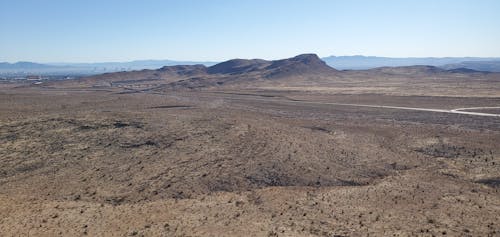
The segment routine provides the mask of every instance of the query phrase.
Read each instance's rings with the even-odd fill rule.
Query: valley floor
[[[102,89],[4,88],[0,92],[0,236],[326,236],[500,236],[500,117],[431,111],[479,107],[499,107],[500,97],[453,97],[368,94],[336,94],[293,91],[259,90],[128,92],[116,88]],[[498,114],[498,109],[487,108],[471,112]],[[428,110],[409,110],[390,107],[424,108]],[[373,106],[352,106],[348,104]]]

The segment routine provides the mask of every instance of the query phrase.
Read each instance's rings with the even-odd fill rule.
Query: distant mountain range
[[[464,62],[456,63],[452,64],[448,64],[441,67],[447,69],[451,69],[464,68],[479,71],[500,72],[500,61],[466,61]]]
[[[60,63],[48,64],[55,66],[65,66],[87,68],[93,68],[110,70],[114,71],[124,69],[136,70],[149,69],[155,69],[160,68],[164,66],[183,65],[192,65],[201,64],[209,66],[217,63],[215,62],[209,62],[187,61],[163,60],[135,60],[137,61],[123,62],[111,62],[89,63],[69,63],[71,64],[64,63]]]
[[[467,69],[481,71],[500,72],[500,58],[458,57],[436,58],[397,58],[366,56],[332,56],[322,58],[322,60],[332,67],[339,70],[361,70],[382,67],[395,67],[419,65],[426,65],[438,67],[448,70],[455,69]],[[53,63],[43,64],[31,62],[4,63],[0,62],[0,74],[73,74],[92,75],[111,72],[126,71],[149,69],[157,69],[165,66],[182,65],[200,65],[211,66],[216,64],[216,62],[179,61],[169,60],[137,60],[139,61],[123,62],[81,63]],[[253,60],[251,65],[262,63],[262,61],[257,60]],[[234,63],[242,63],[235,60]]]
[[[20,62],[12,63],[0,62],[0,70],[27,70],[40,69],[53,68],[53,66],[49,65],[36,63],[30,62]]]
[[[91,75],[110,72],[127,71],[149,69],[157,69],[165,66],[180,65],[192,65],[201,64],[209,66],[216,64],[215,62],[199,62],[185,61],[163,60],[136,60],[138,61],[122,62],[111,62],[89,63],[50,63],[44,64],[29,62],[22,62],[12,63],[0,62],[0,74],[74,74]]]
[[[398,67],[405,66],[424,65],[440,67],[447,69],[465,68],[474,70],[483,71],[500,72],[500,58],[461,57],[456,57],[434,58],[430,57],[424,58],[392,58],[386,57],[364,56],[331,56],[329,57],[321,58],[329,65],[340,70],[356,70],[369,69],[381,67]]]
[[[43,84],[47,86],[91,87],[100,88],[106,88],[110,87],[126,89],[133,93],[140,91],[159,91],[168,90],[230,88],[271,88],[276,87],[285,88],[302,87],[300,88],[338,86],[344,83],[352,83],[356,85],[358,81],[368,81],[380,78],[391,81],[412,80],[432,80],[438,78],[442,80],[462,80],[474,79],[497,80],[500,73],[482,72],[466,68],[446,69],[438,67],[425,65],[392,67],[381,67],[365,70],[337,70],[329,66],[315,54],[303,54],[290,58],[270,61],[259,59],[234,59],[216,64],[208,67],[200,64],[194,65],[187,65],[165,66],[155,70],[149,69],[99,74],[74,80],[67,80],[63,82],[48,82]]]

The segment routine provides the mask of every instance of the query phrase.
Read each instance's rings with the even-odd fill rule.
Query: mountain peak
[[[291,58],[273,61],[271,65],[266,68],[273,71],[270,75],[273,77],[282,77],[298,75],[311,74],[309,75],[318,74],[327,74],[332,73],[337,71],[330,67],[315,54],[302,54]]]
[[[239,74],[252,71],[259,69],[268,64],[268,61],[263,60],[259,59],[231,59],[233,60],[226,61],[215,65],[208,68],[208,73],[213,74]]]
[[[291,59],[291,60],[300,61],[305,63],[316,62],[322,62],[322,60],[317,56],[319,55],[313,54],[300,54],[302,55],[298,55],[292,58]]]
[[[207,71],[210,74],[226,74],[237,75],[245,73],[256,73],[268,75],[268,77],[285,76],[293,75],[297,73],[302,74],[312,73],[313,74],[332,72],[336,70],[330,67],[315,54],[302,54],[292,58],[270,61],[259,59],[234,59],[217,64],[208,68]]]

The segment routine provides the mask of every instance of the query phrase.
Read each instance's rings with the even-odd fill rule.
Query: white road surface
[[[477,116],[496,117],[500,118],[500,114],[485,113],[477,112],[471,112],[465,110],[488,109],[500,109],[500,107],[481,107],[461,108],[449,110],[443,109],[436,109],[424,108],[410,107],[394,106],[380,105],[358,104],[343,103],[325,102],[308,101],[292,100],[286,100],[264,99],[254,98],[251,100],[272,101],[276,101],[288,103],[305,104],[312,104],[329,105],[342,106],[361,107],[376,108],[405,110],[420,111],[430,112],[445,113],[460,114]],[[234,97],[229,99],[235,99]]]
[[[387,106],[383,105],[375,105],[357,104],[339,103],[317,102],[300,101],[298,102],[309,103],[327,104],[344,106],[361,107],[379,108],[394,109],[404,110],[423,111],[432,112],[447,113],[462,114],[480,116],[496,117],[500,117],[500,114],[485,113],[477,112],[473,112],[467,111],[465,110],[484,109],[500,109],[500,107],[482,107],[462,108],[449,110],[441,109],[418,108],[414,107]]]

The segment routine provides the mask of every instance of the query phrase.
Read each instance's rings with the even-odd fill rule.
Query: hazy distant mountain
[[[10,63],[0,62],[0,74],[58,74],[62,75],[71,74],[92,75],[112,72],[142,70],[147,69],[158,69],[166,66],[183,65],[197,65],[212,66],[217,63],[214,62],[179,61],[169,60],[136,60],[138,61],[122,62],[78,63],[51,63],[43,64],[31,62],[24,62]],[[336,69],[343,70],[354,70],[371,69],[381,67],[396,67],[420,65],[424,65],[440,67],[446,69],[468,69],[482,71],[500,72],[500,58],[483,58],[473,57],[455,58],[451,57],[443,58],[396,58],[365,56],[332,56],[323,58],[319,62],[324,63]],[[269,61],[256,59],[252,60],[235,59],[216,65],[218,66],[209,69],[209,72],[223,72],[231,69],[232,73],[252,71],[269,65]],[[311,54],[302,57],[318,64],[318,60],[312,60]],[[293,59],[286,59],[289,61],[277,60],[271,62],[292,63]],[[280,71],[280,75],[286,72]]]
[[[140,70],[147,69],[157,69],[165,66],[178,65],[190,65],[201,64],[209,66],[214,65],[214,62],[198,62],[184,61],[162,60],[136,60],[138,61],[124,62],[113,62],[91,63],[52,63],[42,64],[30,62],[24,62],[10,63],[0,62],[0,74],[84,74],[88,75],[122,71]]]
[[[12,63],[0,62],[0,70],[5,69],[5,70],[10,69],[14,70],[19,69],[41,69],[52,68],[53,66],[42,64],[35,63],[31,62],[22,62]]]
[[[120,69],[133,70],[152,69],[156,69],[160,68],[164,66],[181,65],[190,65],[201,64],[209,66],[216,64],[213,62],[205,62],[185,61],[163,60],[135,60],[137,61],[123,62],[109,62],[87,63],[58,63],[54,65],[60,65],[76,67],[93,68],[104,69],[116,71],[120,71]]]
[[[439,67],[450,64],[458,64],[464,62],[491,61],[500,61],[500,58],[490,58],[468,57],[463,57],[427,58],[392,58],[386,57],[364,56],[357,55],[359,56],[333,56],[322,58],[327,64],[337,69],[343,70],[348,69],[354,70],[363,69],[368,69],[380,67],[398,67],[403,66],[424,65],[435,66]],[[460,67],[478,70],[475,68],[469,68],[467,64]]]
[[[448,69],[455,69],[464,68],[472,70],[483,71],[496,72],[500,72],[500,61],[468,61],[464,62],[452,64],[448,64],[441,67],[443,68]]]

